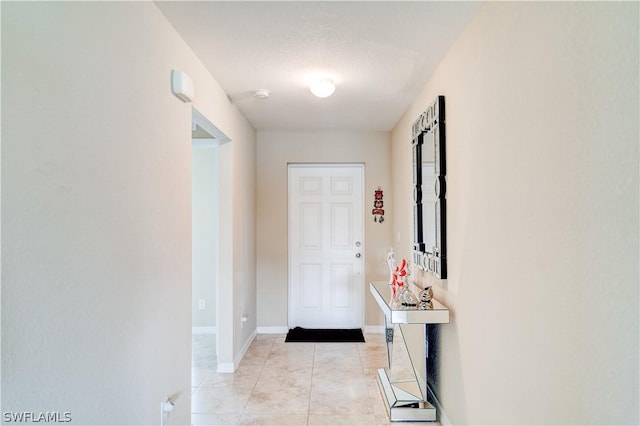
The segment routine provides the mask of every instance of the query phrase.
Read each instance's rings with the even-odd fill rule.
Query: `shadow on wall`
[[[439,407],[438,416],[441,424],[452,424],[446,413],[447,408],[456,414],[455,424],[467,424],[467,404],[463,377],[462,374],[462,363],[460,355],[460,348],[456,337],[458,332],[454,317],[452,317],[452,322],[448,324],[437,324],[428,326],[427,337],[429,344],[429,352],[427,362],[427,370],[428,374],[427,381],[430,388],[435,394],[436,398],[440,399],[441,391],[440,387],[441,369],[441,363],[454,364],[445,370],[449,372],[444,382],[445,386],[460,390],[456,397],[456,406],[454,409],[449,402],[447,407]],[[440,341],[441,337],[445,338],[450,344],[447,348],[446,355],[437,349],[442,347]],[[441,404],[443,401],[437,401]]]

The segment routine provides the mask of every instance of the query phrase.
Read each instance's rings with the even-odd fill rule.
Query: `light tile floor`
[[[193,342],[192,401],[192,424],[200,425],[390,425],[376,381],[376,370],[386,365],[386,350],[383,334],[366,334],[366,343],[284,343],[285,335],[258,335],[245,355],[237,371],[233,374],[216,373],[215,336],[207,335],[195,335]]]

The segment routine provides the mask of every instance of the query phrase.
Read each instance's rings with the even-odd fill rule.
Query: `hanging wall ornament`
[[[374,217],[374,221],[381,223],[384,221],[384,213],[383,192],[380,186],[375,190],[374,199],[374,207],[372,213]]]

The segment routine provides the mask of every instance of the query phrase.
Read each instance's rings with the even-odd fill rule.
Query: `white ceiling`
[[[426,82],[464,27],[481,6],[481,2],[391,1],[280,1],[156,1],[157,6],[189,45],[252,125],[259,130],[363,130],[390,131]],[[308,88],[309,81],[316,76],[332,77],[338,87],[333,96],[323,99],[313,97]],[[272,95],[266,100],[255,99],[250,93],[257,89],[269,89]]]

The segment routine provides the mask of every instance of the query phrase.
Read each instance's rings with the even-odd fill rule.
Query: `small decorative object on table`
[[[419,308],[417,309],[426,310],[433,309],[433,305],[432,301],[424,302],[420,301],[417,306]]]
[[[433,304],[431,300],[433,298],[433,294],[432,287],[428,286],[421,291],[418,296],[419,298],[418,308],[421,309],[433,309]]]
[[[391,298],[389,304],[392,308],[396,308],[401,305],[398,299],[399,294],[398,287],[398,277],[396,273],[397,268],[395,262],[395,254],[392,247],[387,253],[386,261],[389,268],[390,277],[389,278],[389,282]]]
[[[395,254],[392,247],[391,247],[387,253],[386,262],[389,268],[390,277],[389,278],[389,286],[393,285],[393,278],[395,270]]]
[[[419,301],[417,296],[409,289],[408,282],[408,277],[410,273],[408,269],[408,263],[406,259],[403,258],[400,265],[395,265],[395,255],[392,248],[387,252],[387,263],[390,273],[389,284],[391,287],[391,297],[390,306],[394,309],[404,306],[417,306]]]
[[[409,273],[407,260],[403,259],[400,266],[396,266],[396,281],[399,288],[400,293],[398,296],[399,303],[403,306],[416,306],[418,300],[414,293],[409,289],[408,279]]]
[[[432,288],[433,287],[430,286],[426,287],[419,293],[419,297],[420,301],[425,302],[430,302],[433,297],[433,293]]]
[[[418,302],[418,300],[414,293],[407,287],[405,286],[403,291],[400,296],[401,304],[404,306],[417,306]]]

